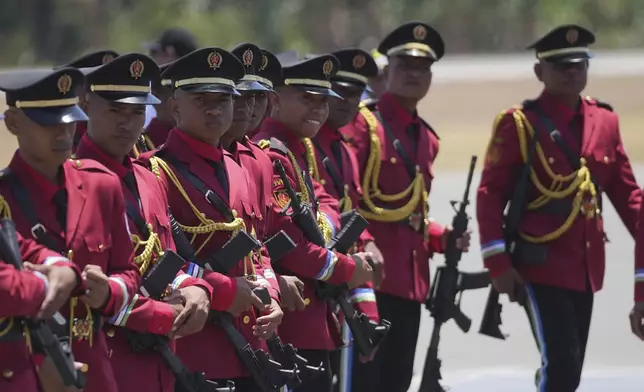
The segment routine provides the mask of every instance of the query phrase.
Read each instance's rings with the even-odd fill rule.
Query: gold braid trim
[[[317,181],[320,181],[320,173],[318,168],[316,156],[314,147],[312,142],[310,138],[303,138],[302,142],[305,148],[307,165],[309,169],[309,173],[312,178]]]
[[[159,235],[153,231],[153,228],[151,224],[147,224],[150,235],[148,239],[144,240],[136,234],[132,234],[131,238],[134,248],[135,254],[142,246],[143,248],[141,253],[134,257],[134,262],[139,268],[141,275],[145,273],[149,267],[159,257],[163,256],[164,252],[162,245],[161,246]]]
[[[364,118],[369,128],[370,146],[370,152],[362,181],[363,195],[363,201],[368,209],[360,209],[360,213],[366,218],[372,220],[386,222],[395,222],[403,220],[410,216],[416,209],[421,202],[425,219],[428,215],[428,208],[427,203],[428,193],[426,190],[422,173],[417,169],[416,176],[408,187],[401,193],[390,195],[383,194],[378,185],[381,166],[381,146],[380,139],[376,133],[377,127],[377,119],[373,113],[365,107],[360,109],[360,113]],[[386,202],[394,202],[410,197],[406,204],[396,209],[388,209],[377,206],[375,202],[376,199]]]
[[[572,205],[572,209],[564,224],[552,232],[541,236],[532,236],[525,233],[519,233],[524,240],[533,243],[544,243],[557,239],[570,229],[577,217],[581,214],[588,219],[597,219],[598,229],[599,225],[600,210],[598,206],[598,197],[597,190],[591,179],[591,175],[584,158],[580,159],[581,168],[565,176],[555,173],[548,162],[541,146],[537,142],[536,149],[537,156],[547,175],[553,183],[547,189],[537,176],[535,169],[531,168],[530,179],[541,195],[527,205],[527,210],[535,210],[543,206],[553,199],[563,199],[575,194]],[[512,114],[516,126],[522,158],[525,164],[527,160],[529,140],[534,136],[534,129],[521,109],[517,109]],[[503,116],[497,116],[495,123],[495,129]],[[590,200],[590,206],[586,206],[588,196]]]

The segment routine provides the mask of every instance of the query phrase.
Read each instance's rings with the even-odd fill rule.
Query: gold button
[[[308,306],[310,303],[311,302],[309,298],[305,298],[304,301],[305,306]]]
[[[109,329],[106,333],[106,334],[109,338],[113,338],[115,335],[115,330],[113,329]]]
[[[82,162],[79,160],[75,160],[74,163],[76,167],[76,168],[80,168],[82,166]]]
[[[324,179],[320,179],[320,184],[322,185],[326,185],[326,180]]]
[[[2,374],[5,379],[10,379],[14,376],[14,372],[13,371],[9,369],[5,369]]]
[[[236,218],[238,215],[237,211],[235,209],[231,209],[233,210],[231,211],[233,216]]]
[[[589,249],[591,246],[591,242],[587,241],[586,243],[586,247]]]
[[[548,160],[549,164],[554,164],[555,160],[553,157],[549,157]]]
[[[609,159],[606,155],[603,159],[604,163],[609,163]]]
[[[243,318],[243,322],[244,324],[248,324],[250,321],[250,317],[248,316],[244,316]]]
[[[418,165],[415,166],[416,172],[420,172],[420,166]]]
[[[104,245],[103,244],[99,244],[98,248],[99,252],[102,252],[104,248]]]
[[[395,164],[397,161],[395,157],[391,157],[393,158],[390,158],[390,162],[393,164]]]
[[[89,368],[88,364],[82,364],[82,365],[79,370],[83,373],[87,373],[88,372],[88,368]],[[110,357],[112,353],[112,350],[110,350]]]

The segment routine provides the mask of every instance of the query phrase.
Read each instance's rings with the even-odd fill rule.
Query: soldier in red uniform
[[[269,115],[271,110],[269,96],[275,94],[274,87],[275,78],[281,78],[282,72],[282,67],[279,60],[272,52],[261,49],[262,55],[261,62],[256,71],[257,81],[269,89],[269,92],[256,92],[255,97],[255,105],[253,109],[252,120],[249,125],[247,133],[248,138],[253,139],[255,135],[259,132],[261,125],[265,118]]]
[[[20,271],[5,262],[0,261],[0,329],[0,390],[10,392],[39,391],[39,386],[36,365],[39,359],[32,356],[30,343],[23,335],[23,326],[13,317],[26,317],[47,319],[66,302],[72,292],[78,291],[81,285],[81,272],[76,265],[61,255],[38,244],[30,239],[24,239],[18,234],[21,259],[36,266],[26,265],[26,271]],[[44,381],[52,382],[41,374]]]
[[[541,365],[536,378],[539,391],[573,392],[579,387],[592,311],[594,293],[602,288],[605,266],[605,235],[602,217],[602,193],[606,193],[630,233],[635,233],[641,196],[619,133],[618,118],[609,105],[597,100],[580,96],[586,85],[590,53],[588,46],[596,40],[591,32],[577,25],[565,25],[556,28],[530,46],[536,53],[535,74],[544,87],[540,97],[497,115],[478,192],[477,212],[484,263],[489,270],[494,286],[499,292],[508,294],[511,300],[523,301],[541,356]],[[509,201],[510,207],[504,228],[504,210]]]
[[[231,126],[233,115],[232,96],[239,94],[234,88],[237,82],[244,77],[244,66],[230,53],[218,48],[202,48],[176,61],[161,76],[171,80],[174,91],[169,103],[177,125],[170,133],[167,141],[158,151],[142,156],[169,192],[169,205],[181,228],[191,240],[197,258],[208,258],[241,229],[252,235],[252,216],[263,210],[251,197],[245,172],[220,145],[220,137]],[[281,310],[278,305],[279,293],[275,290],[269,290],[272,300],[271,305],[264,305],[251,289],[267,286],[267,275],[256,257],[246,257],[224,274],[206,271],[202,276],[214,289],[212,309],[216,311],[226,311],[234,315],[234,325],[254,349],[265,349],[265,343],[261,338],[270,336],[275,330],[281,318]],[[257,386],[235,353],[234,347],[220,326],[209,323],[202,332],[180,339],[177,343],[177,351],[188,367],[204,371],[207,378],[221,381],[234,380],[238,391],[255,391]]]
[[[17,76],[10,74],[0,76],[0,90],[5,91],[8,107],[5,123],[9,131],[17,137],[19,146],[0,182],[0,191],[5,198],[18,231],[24,236],[32,237],[49,248],[68,256],[81,270],[86,291],[74,295],[60,313],[69,320],[70,330],[54,332],[61,336],[70,334],[72,350],[77,360],[88,365],[87,390],[102,392],[115,392],[117,388],[108,358],[105,336],[101,329],[102,318],[118,315],[138,290],[140,274],[133,262],[133,249],[127,229],[124,202],[119,179],[104,166],[92,160],[72,160],[68,158],[71,153],[75,122],[88,119],[78,106],[77,87],[83,80],[82,72],[72,68],[62,68],[54,71],[44,70],[25,71]]]
[[[337,200],[326,192],[321,184],[312,179],[316,165],[311,143],[309,138],[314,137],[328,116],[328,97],[340,98],[331,89],[330,79],[338,69],[338,59],[331,55],[323,55],[283,68],[283,77],[277,85],[277,95],[273,96],[271,117],[266,119],[256,137],[272,161],[279,161],[284,167],[291,186],[303,195],[303,200],[316,207],[317,221],[327,241],[339,227],[339,212]],[[304,264],[301,257],[280,261],[279,267],[294,274],[304,281],[304,293],[306,305],[304,312],[286,312],[279,332],[285,341],[293,344],[310,363],[324,363],[326,368],[330,370],[330,354],[342,344],[338,322],[327,301],[315,297],[313,280],[327,281],[332,284],[347,283],[352,289],[372,280],[372,271],[366,260],[370,255],[366,253],[358,253],[351,256],[329,252],[323,248],[309,245],[308,255]],[[275,173],[273,182],[274,214],[280,214],[289,201],[282,178]],[[309,391],[332,391],[332,377],[329,371],[324,377],[302,385],[296,390]],[[304,235],[300,230],[293,230],[292,222],[284,221],[283,228],[298,244]]]
[[[127,154],[141,134],[145,117],[145,105],[159,103],[158,99],[150,93],[149,85],[157,83],[160,78],[159,69],[152,59],[142,54],[126,54],[101,67],[92,70],[86,75],[87,97],[88,130],[81,140],[76,153],[77,158],[90,158],[102,163],[120,178],[125,201],[132,241],[137,253],[135,262],[143,275],[157,261],[163,250],[175,250],[168,213],[168,197],[155,176],[143,166],[135,163]],[[174,376],[161,356],[150,349],[142,352],[135,352],[128,342],[128,333],[122,327],[139,332],[160,335],[182,336],[202,330],[207,318],[212,288],[203,280],[194,278],[181,271],[170,284],[177,294],[168,293],[173,297],[182,296],[184,301],[161,302],[138,293],[123,311],[110,319],[106,329],[110,356],[119,391],[164,392],[174,391]],[[104,86],[118,86],[118,92],[102,92]],[[174,348],[174,339],[169,344]]]
[[[155,106],[156,116],[152,118],[134,146],[133,150],[133,154],[136,158],[140,154],[154,149],[166,142],[168,134],[175,124],[172,115],[169,110],[167,103],[172,94],[172,89],[170,85],[171,81],[167,79],[160,78],[153,81],[152,92],[161,102]],[[160,73],[165,71],[171,63],[158,66]]]
[[[427,200],[433,178],[433,164],[438,152],[439,140],[435,132],[417,113],[417,104],[427,94],[432,78],[431,66],[444,55],[444,43],[438,32],[422,22],[411,22],[398,27],[379,44],[378,51],[388,57],[387,80],[386,90],[375,105],[362,108],[351,124],[341,130],[355,149],[360,164],[362,193],[361,214],[371,221],[369,229],[384,257],[385,276],[376,294],[378,308],[381,318],[393,321],[386,339],[366,371],[373,375],[365,380],[369,385],[363,387],[365,391],[406,392],[411,382],[415,350],[418,334],[422,304],[427,299],[430,281],[429,260],[435,252],[442,252],[448,231],[428,218]],[[458,243],[466,251],[469,244],[469,232]]]
[[[116,52],[111,50],[101,50],[86,54],[66,64],[57,67],[57,68],[68,67],[80,69],[81,68],[91,68],[106,64],[120,55]],[[85,121],[78,121],[76,124],[76,132],[74,136],[74,142],[72,152],[75,152],[77,146],[80,141],[81,137],[85,134],[87,126]],[[85,89],[83,84],[78,86],[79,106],[85,110]]]

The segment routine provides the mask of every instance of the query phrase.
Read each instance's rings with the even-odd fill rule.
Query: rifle
[[[297,349],[291,344],[284,344],[278,334],[275,334],[267,339],[267,346],[272,357],[286,368],[294,370],[295,377],[286,384],[291,389],[296,388],[309,380],[317,377],[326,371],[322,362],[317,366],[313,366],[309,364],[307,359],[299,355]],[[288,235],[282,231],[263,242],[268,253],[272,263],[277,262],[281,259],[291,250],[297,246]],[[270,304],[270,297],[266,290],[259,291],[255,290],[256,294],[261,298],[264,304]]]
[[[69,337],[59,337],[54,334],[49,323],[57,330],[66,330],[66,320],[58,311],[50,321],[22,318],[21,323],[27,327],[34,351],[50,358],[59,374],[64,385],[84,389],[86,382],[85,374],[75,368],[75,363],[70,344]],[[2,255],[2,260],[19,270],[23,270],[17,237],[15,224],[11,219],[1,218],[0,223],[0,247]]]
[[[285,385],[295,376],[294,371],[283,369],[281,364],[273,360],[262,350],[254,350],[242,334],[235,328],[232,314],[225,312],[211,311],[211,321],[223,329],[231,343],[235,347],[238,357],[255,382],[261,392],[273,392]],[[172,215],[170,219],[177,251],[188,260],[219,273],[225,274],[251,252],[260,248],[261,243],[244,231],[241,231],[231,239],[212,255],[205,260],[196,260],[192,246]]]
[[[344,224],[339,233],[326,244],[324,237],[317,223],[311,203],[301,203],[286,174],[284,167],[280,161],[275,161],[274,165],[290,198],[290,202],[283,210],[284,215],[290,206],[292,210],[290,217],[300,229],[309,241],[321,247],[325,247],[330,251],[346,254],[357,240],[369,223],[354,209],[343,216]],[[352,333],[355,345],[361,355],[369,357],[384,338],[390,327],[389,321],[383,319],[380,324],[375,323],[369,319],[367,315],[356,310],[348,298],[349,287],[345,284],[337,285],[331,285],[325,282],[315,280],[314,285],[316,295],[320,298],[335,304],[339,306]]]
[[[164,361],[176,378],[176,392],[217,392],[234,391],[234,383],[221,388],[216,382],[206,380],[202,372],[190,373],[179,357],[173,353],[169,346],[167,337],[151,333],[142,333],[126,328],[122,328],[122,332],[127,340],[133,352],[139,352],[153,350],[160,354]],[[174,279],[185,263],[184,259],[171,250],[166,250],[151,268],[147,270],[142,279],[140,290],[144,295],[155,300],[160,300],[168,287]]]
[[[461,330],[467,334],[471,326],[471,320],[459,309],[463,291],[483,288],[489,286],[489,277],[487,271],[471,273],[459,271],[458,266],[462,256],[462,250],[456,246],[456,242],[467,230],[469,218],[466,211],[466,207],[470,204],[469,197],[470,188],[477,159],[476,155],[472,157],[462,202],[451,201],[451,206],[457,211],[452,222],[453,231],[449,233],[445,253],[445,265],[437,268],[430,296],[425,304],[434,319],[434,326],[428,351],[419,392],[443,392],[444,390],[439,381],[442,377],[440,372],[441,362],[438,356],[441,326],[452,318]],[[457,203],[460,207],[456,210]]]

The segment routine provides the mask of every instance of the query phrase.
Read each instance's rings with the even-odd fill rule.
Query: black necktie
[[[333,153],[336,163],[336,165],[338,168],[340,176],[343,176],[342,154],[341,146],[341,142],[338,138],[338,140],[334,140],[331,144],[331,149]]]
[[[66,230],[67,200],[67,192],[65,188],[60,189],[54,194],[53,201],[56,207],[56,218],[64,232]]]
[[[575,147],[578,151],[581,150],[582,143],[583,129],[583,119],[582,114],[576,113],[573,117],[568,125],[568,128],[572,137],[576,143]]]
[[[229,194],[227,174],[225,169],[222,163],[212,161],[208,161],[209,165],[214,168],[216,177],[225,194],[227,195]]]
[[[418,122],[414,121],[407,127],[406,132],[409,139],[412,147],[412,151],[414,154],[417,152],[419,136],[419,132],[420,128]]]
[[[126,186],[132,193],[138,201],[139,197],[138,190],[135,177],[133,172],[129,172],[123,177],[123,181]]]

